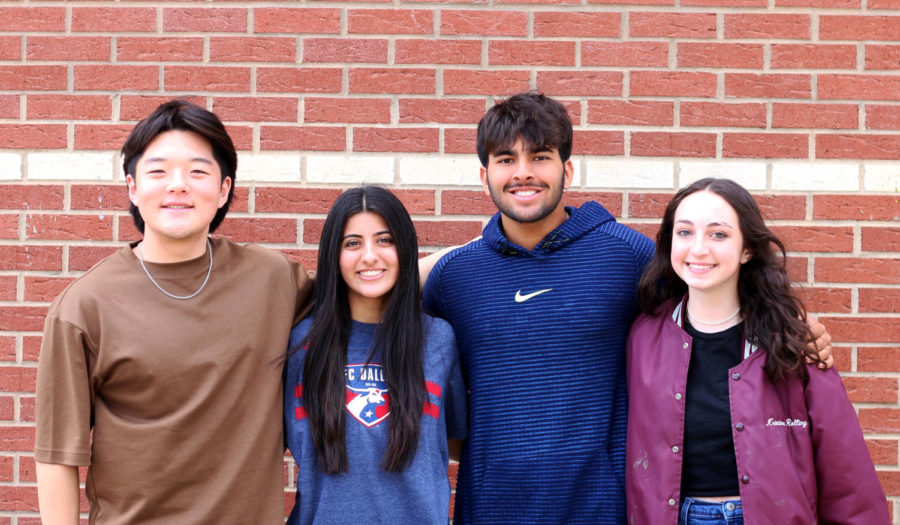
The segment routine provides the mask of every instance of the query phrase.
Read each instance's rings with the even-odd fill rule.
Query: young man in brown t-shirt
[[[122,150],[132,216],[144,237],[105,259],[70,285],[53,303],[47,316],[38,370],[36,457],[41,516],[45,524],[77,524],[79,515],[78,466],[89,465],[86,490],[90,506],[90,523],[282,523],[284,514],[282,459],[281,360],[291,329],[309,298],[310,282],[301,266],[276,252],[208,236],[223,220],[233,195],[237,156],[231,140],[216,115],[190,103],[175,100],[161,106],[133,129]]]

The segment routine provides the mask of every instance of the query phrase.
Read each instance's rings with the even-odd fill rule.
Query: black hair
[[[565,107],[559,102],[542,94],[527,92],[515,95],[497,104],[487,111],[479,123],[477,129],[477,152],[482,166],[487,167],[489,155],[495,152],[511,148],[520,137],[530,151],[547,147],[556,148],[563,163],[567,161],[571,155],[573,131],[571,121]]]
[[[319,245],[315,291],[314,319],[308,335],[289,351],[289,355],[306,348],[303,376],[303,402],[320,467],[328,474],[347,472],[349,468],[345,439],[346,401],[344,371],[347,361],[347,347],[352,324],[347,286],[341,275],[339,263],[345,227],[350,217],[359,213],[370,212],[380,215],[386,222],[398,254],[399,275],[378,328],[369,360],[377,349],[381,352],[384,377],[390,396],[389,437],[381,465],[387,471],[400,472],[411,463],[417,449],[425,397],[424,358],[424,329],[420,307],[417,239],[412,220],[400,200],[388,190],[377,186],[363,186],[346,191],[337,198],[326,218]]]
[[[704,178],[680,189],[666,207],[656,241],[656,253],[644,272],[638,288],[638,302],[643,312],[654,314],[667,299],[683,297],[689,289],[675,272],[670,259],[676,209],[687,196],[700,191],[712,192],[727,202],[736,211],[745,249],[750,253],[750,259],[739,268],[738,296],[747,339],[767,351],[766,371],[770,380],[774,382],[792,374],[804,379],[808,377],[805,356],[820,362],[819,356],[808,345],[814,338],[806,322],[806,311],[801,301],[793,294],[785,265],[786,257],[784,245],[766,225],[757,203],[746,189],[730,179]]]
[[[214,158],[220,169],[223,182],[226,177],[231,179],[231,184],[226,202],[216,213],[210,225],[209,231],[213,233],[225,218],[234,194],[236,172],[238,160],[234,145],[224,126],[215,114],[186,100],[172,100],[161,105],[152,113],[137,124],[131,131],[122,148],[123,168],[126,175],[136,176],[136,166],[149,144],[159,135],[165,132],[175,130],[195,132],[202,137],[210,144]],[[129,211],[138,230],[144,233],[144,222],[136,205],[131,202]]]

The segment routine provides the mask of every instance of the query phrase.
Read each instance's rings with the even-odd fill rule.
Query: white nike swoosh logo
[[[517,291],[515,297],[515,301],[518,303],[524,302],[538,295],[551,291],[553,289],[542,289],[544,290],[539,290],[528,294],[522,295],[521,290]]]

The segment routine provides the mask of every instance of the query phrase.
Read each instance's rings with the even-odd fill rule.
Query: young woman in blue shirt
[[[319,248],[313,313],[293,328],[285,371],[285,438],[297,465],[297,496],[288,524],[390,523],[447,524],[450,488],[447,476],[449,438],[465,438],[465,394],[451,325],[421,313],[417,239],[412,220],[398,198],[385,188],[369,186],[348,190],[337,199],[325,220]]]

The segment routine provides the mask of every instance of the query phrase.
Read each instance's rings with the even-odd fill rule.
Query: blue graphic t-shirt
[[[349,340],[347,365],[344,372],[346,388],[346,443],[349,461],[349,473],[326,475],[317,467],[317,459],[303,405],[302,373],[306,355],[305,351],[296,352],[286,363],[284,409],[287,444],[297,464],[297,497],[288,524],[404,523],[447,524],[450,488],[447,476],[448,455],[447,437],[464,439],[466,435],[466,393],[459,366],[454,336],[449,323],[423,315],[426,331],[425,360],[426,398],[423,410],[418,448],[412,463],[401,473],[386,472],[380,465],[387,442],[390,413],[390,393],[384,380],[380,353],[376,353],[367,363],[377,325],[354,322]],[[292,330],[290,344],[295,344],[305,338],[313,320],[306,318]]]

